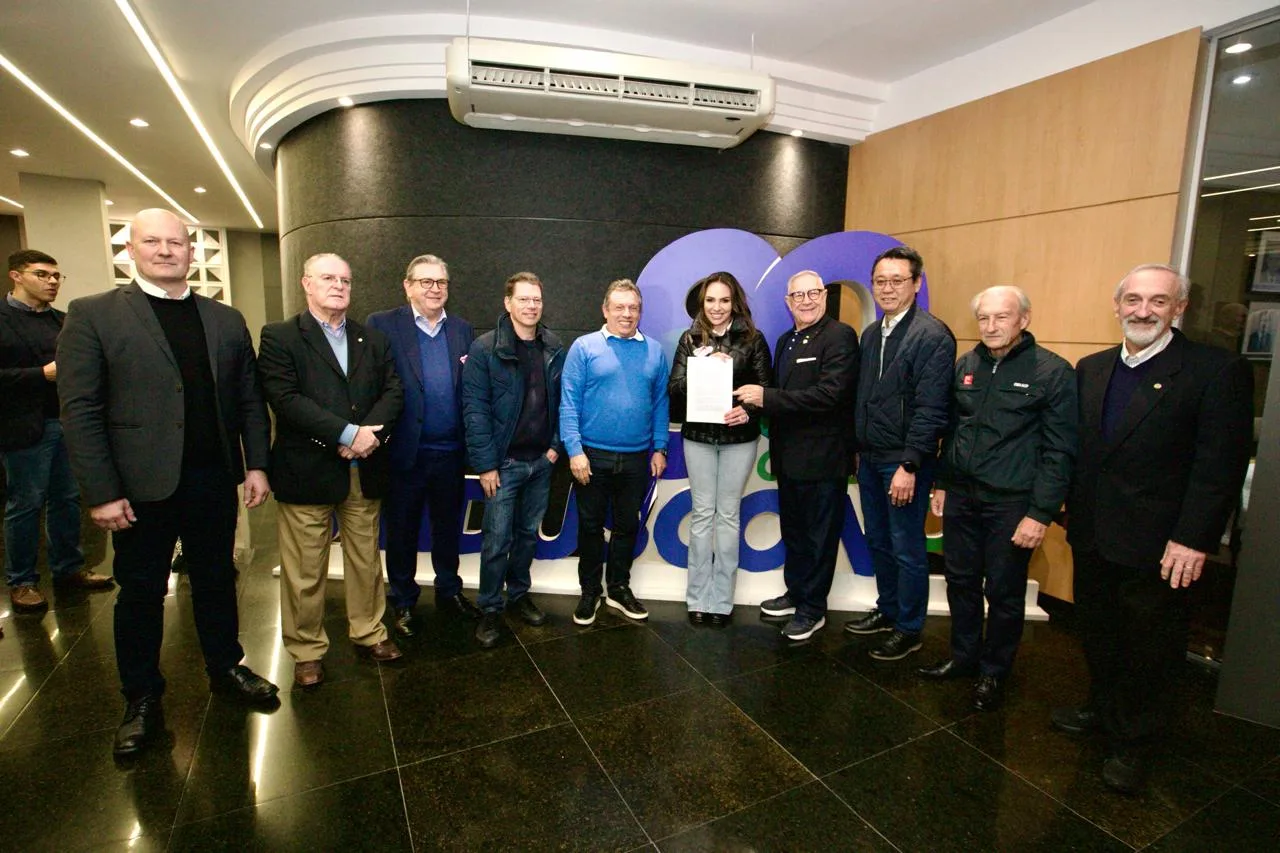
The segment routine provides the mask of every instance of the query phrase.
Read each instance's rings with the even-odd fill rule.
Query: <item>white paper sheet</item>
[[[698,422],[723,424],[725,415],[733,406],[733,364],[731,360],[708,356],[688,358],[686,369],[687,407],[686,422]]]

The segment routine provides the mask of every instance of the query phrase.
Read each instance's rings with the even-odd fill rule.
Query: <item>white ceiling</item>
[[[704,57],[708,64],[750,63],[753,37],[756,65],[787,81],[792,98],[791,120],[797,123],[856,101],[866,128],[873,125],[875,109],[896,81],[995,43],[1086,5],[1090,0],[670,0],[570,2],[566,0],[472,0],[472,35],[484,30],[526,33],[530,39],[684,58]],[[253,229],[252,222],[112,0],[6,0],[0,4],[0,52],[206,224]],[[155,39],[268,229],[277,227],[272,177],[246,148],[230,105],[235,86],[264,56],[290,56],[290,46],[322,33],[362,32],[372,18],[445,37],[467,32],[463,0],[218,0],[133,0],[135,10]],[[114,204],[111,216],[119,218],[164,201],[89,142],[4,71],[0,69],[0,195],[21,201],[18,171],[101,180]],[[142,131],[128,126],[134,115],[152,124]],[[17,146],[32,153],[22,161],[6,153]],[[197,184],[209,188],[203,196],[192,192]],[[0,201],[0,213],[19,212]]]

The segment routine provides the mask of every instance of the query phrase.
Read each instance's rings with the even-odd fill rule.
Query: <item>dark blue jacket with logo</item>
[[[468,461],[474,472],[483,473],[497,469],[504,461],[520,417],[525,395],[524,381],[515,347],[515,332],[508,314],[502,314],[495,329],[477,338],[471,346],[462,373],[461,388]],[[559,338],[540,323],[536,333],[542,344],[551,443],[550,447],[563,457],[564,451],[559,436],[559,414],[565,350]]]

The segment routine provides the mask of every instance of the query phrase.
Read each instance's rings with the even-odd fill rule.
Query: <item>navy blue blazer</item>
[[[391,467],[395,470],[409,470],[415,463],[424,407],[424,388],[416,325],[411,307],[406,304],[390,310],[372,313],[366,320],[366,325],[382,332],[390,341],[396,368],[404,389],[404,407],[394,432],[397,439],[389,445]],[[444,328],[451,360],[454,395],[460,430],[463,424],[461,382],[462,368],[474,337],[473,325],[449,312]]]

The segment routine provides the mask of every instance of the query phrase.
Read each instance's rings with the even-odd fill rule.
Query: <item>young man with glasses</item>
[[[828,315],[825,284],[815,271],[802,271],[792,276],[787,285],[786,302],[795,324],[778,339],[775,354],[776,387],[744,385],[733,392],[741,404],[763,410],[770,419],[770,461],[777,483],[780,529],[786,552],[784,568],[785,594],[761,603],[761,612],[768,617],[792,617],[781,632],[792,641],[806,640],[825,625],[827,599],[833,578],[854,451],[852,416],[860,355],[857,331]]]
[[[542,324],[543,286],[534,272],[518,272],[506,281],[503,313],[494,330],[479,337],[472,346],[463,372],[462,389],[468,457],[485,493],[479,605],[485,613],[475,633],[481,647],[494,648],[502,638],[502,612],[508,604],[525,623],[538,626],[547,619],[528,594],[531,584],[530,569],[549,495],[551,471],[564,449],[558,437],[560,392],[565,350],[558,337]]]
[[[415,633],[414,610],[421,592],[416,580],[419,535],[425,507],[430,519],[431,555],[437,608],[478,620],[482,613],[464,594],[458,571],[464,497],[465,443],[461,388],[462,370],[475,335],[470,322],[446,312],[450,283],[447,263],[435,255],[423,254],[408,263],[403,283],[407,304],[368,316],[367,325],[384,333],[390,341],[397,371],[404,385],[405,405],[394,431],[397,440],[389,450],[393,476],[384,506],[388,578],[397,634],[408,638]]]
[[[49,565],[55,585],[95,590],[111,589],[112,579],[85,569],[80,543],[80,493],[71,471],[58,411],[56,345],[65,314],[51,307],[65,278],[58,270],[56,259],[42,252],[29,249],[13,253],[8,260],[8,276],[13,289],[0,304],[0,452],[6,476],[6,502],[4,522],[5,568],[12,608],[18,612],[34,612],[48,603],[38,588],[37,558],[40,514],[44,510]]]
[[[918,252],[902,245],[882,252],[873,264],[871,275],[874,300],[884,316],[863,330],[864,357],[859,375],[856,416],[859,455],[858,482],[866,535],[878,589],[877,607],[868,614],[845,625],[845,632],[855,635],[890,635],[869,654],[876,660],[898,660],[918,650],[930,591],[924,524],[940,439],[948,424],[951,380],[956,357],[956,340],[947,326],[915,303],[922,284],[923,262]]]

